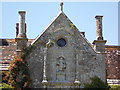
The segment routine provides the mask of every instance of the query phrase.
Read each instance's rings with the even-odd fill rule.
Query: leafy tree
[[[21,89],[26,88],[29,86],[30,80],[29,74],[27,61],[24,60],[18,57],[15,57],[11,64],[10,63],[9,72],[9,78],[8,83],[12,86],[17,89],[17,88]]]

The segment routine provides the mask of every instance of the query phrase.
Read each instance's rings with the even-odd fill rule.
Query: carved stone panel
[[[58,59],[57,57],[56,66],[56,78],[58,81],[62,81],[66,80],[66,63],[64,58],[63,57],[59,57]]]

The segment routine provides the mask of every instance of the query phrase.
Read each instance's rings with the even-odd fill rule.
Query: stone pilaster
[[[42,85],[43,83],[43,88],[47,88],[47,83],[48,85],[46,74],[46,66],[47,54],[47,48],[48,47],[44,48],[44,60],[43,73],[43,78]]]
[[[76,62],[76,66],[75,64],[76,68],[76,75],[74,83],[75,87],[75,88],[79,88],[80,87],[79,74],[79,70],[78,65],[79,67],[78,61],[79,57],[78,59],[78,52],[79,54],[78,49],[75,49]]]

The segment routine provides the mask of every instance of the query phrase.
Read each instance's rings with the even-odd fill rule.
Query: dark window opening
[[[57,40],[57,45],[61,47],[65,46],[66,44],[66,40],[62,38],[61,38]]]
[[[7,41],[5,39],[1,39],[0,42],[0,46],[8,46],[9,45]]]

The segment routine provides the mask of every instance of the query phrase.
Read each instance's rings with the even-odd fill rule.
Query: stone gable
[[[30,75],[32,79],[31,87],[35,87],[40,88],[38,87],[43,87],[42,82],[43,80],[44,82],[44,74],[46,75],[45,80],[47,80],[47,87],[61,88],[70,87],[76,87],[74,83],[76,80],[80,82],[80,86],[83,87],[83,84],[87,82],[90,82],[90,78],[96,76],[97,76],[103,80],[104,82],[106,78],[105,66],[104,61],[104,54],[98,53],[97,54],[91,46],[91,45],[86,39],[85,37],[81,35],[81,34],[75,26],[67,17],[62,11],[47,28],[41,35],[39,35],[35,41],[33,41],[32,45],[35,45],[33,44],[38,43],[35,48],[31,51],[30,55],[25,59],[28,60],[28,61],[31,74]],[[40,42],[39,44],[38,42],[43,41],[41,42],[46,43],[46,46],[42,46]],[[63,46],[59,46],[58,40],[63,40],[59,42]],[[63,83],[68,84],[65,86],[60,84],[58,83]],[[48,45],[52,43],[52,45]],[[44,70],[45,68],[45,72],[43,72]]]
[[[63,10],[63,4],[61,1],[60,6],[60,11],[59,13],[43,32],[36,37],[36,39],[32,41],[27,38],[26,31],[25,14],[27,13],[24,11],[19,11],[19,23],[16,24],[16,37],[13,41],[12,43],[5,40],[3,42],[2,49],[5,44],[4,56],[8,56],[7,50],[8,51],[10,51],[11,55],[13,55],[12,53],[16,54],[19,56],[21,56],[24,47],[26,47],[30,48],[29,52],[27,53],[25,58],[24,58],[28,63],[29,72],[31,80],[30,84],[30,88],[60,88],[82,88],[84,87],[84,83],[91,83],[90,78],[93,77],[97,76],[98,77],[105,82],[106,82],[106,68],[107,70],[107,78],[111,79],[114,78],[119,79],[119,61],[118,58],[114,57],[118,51],[115,51],[110,49],[106,49],[107,55],[106,55],[105,50],[105,44],[107,40],[104,40],[104,38],[102,34],[102,17],[104,16],[96,16],[96,39],[98,40],[94,40],[93,45],[87,41],[83,32],[79,31],[76,27],[64,13]],[[105,60],[106,58],[107,59],[107,63],[105,66]],[[110,72],[114,70],[114,75]],[[111,71],[109,70],[109,66],[111,69],[112,67]],[[110,55],[111,52],[113,56]],[[116,61],[114,63],[114,60],[118,60]],[[105,58],[105,54],[107,57]],[[106,67],[107,64],[107,69]]]

